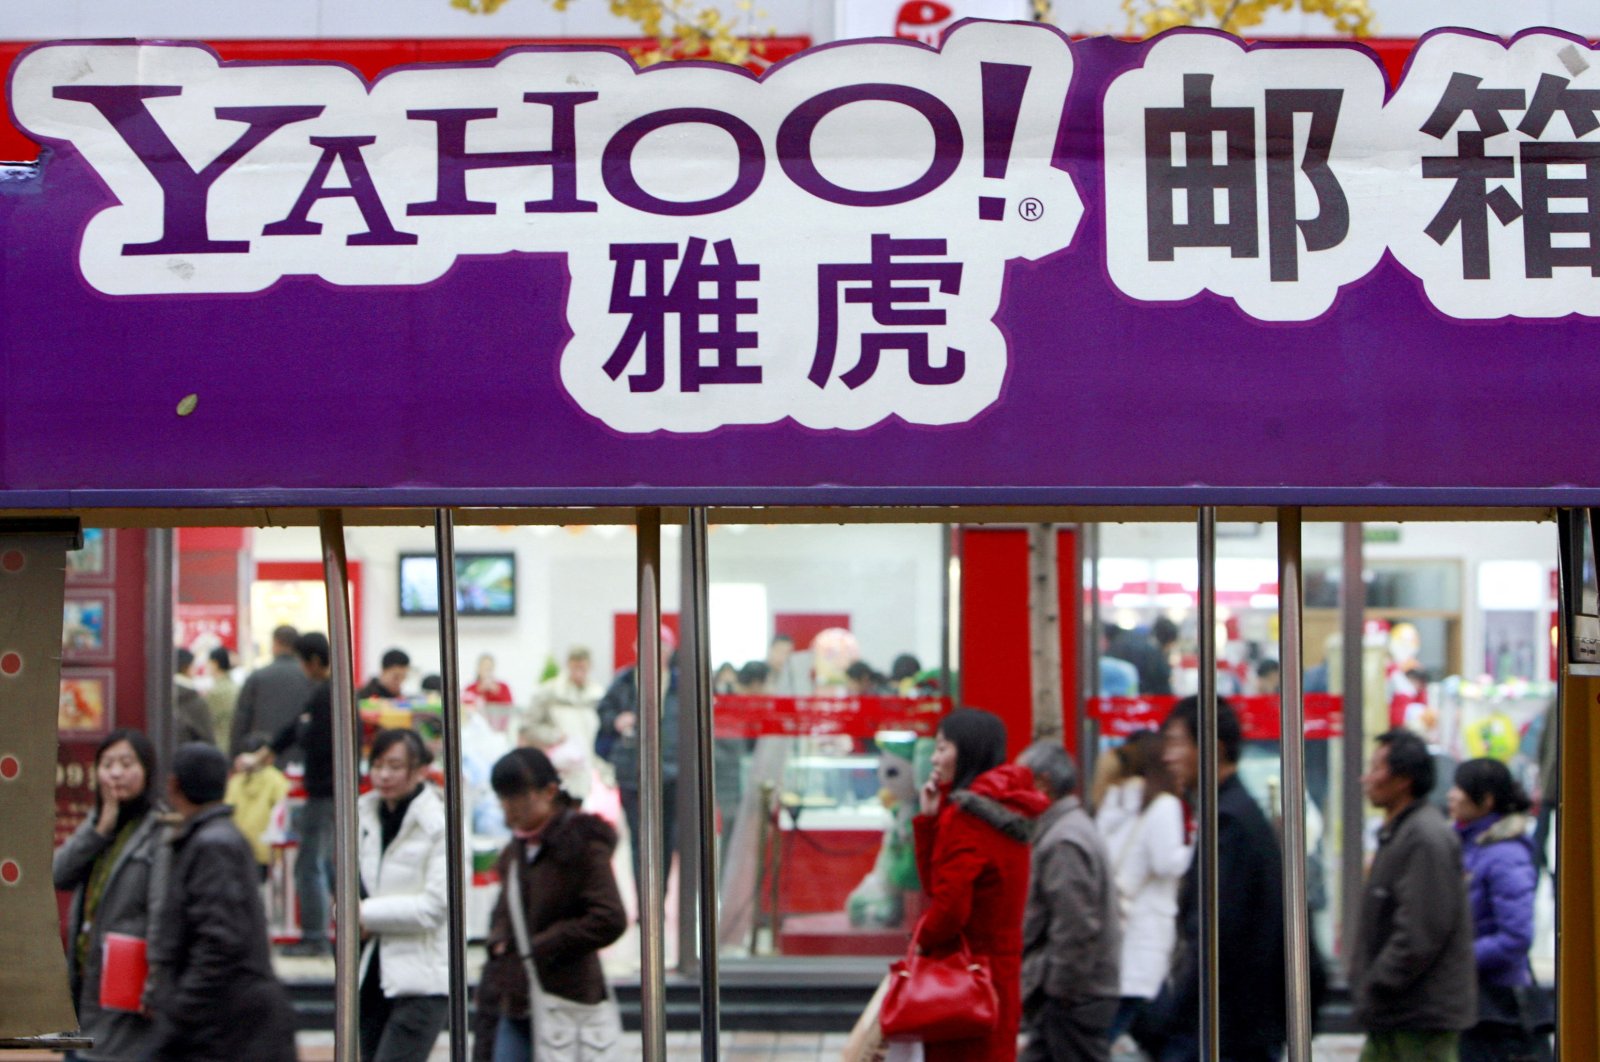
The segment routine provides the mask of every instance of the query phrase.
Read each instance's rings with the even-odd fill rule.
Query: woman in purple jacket
[[[1533,983],[1528,956],[1533,934],[1533,908],[1537,877],[1534,850],[1528,835],[1530,800],[1502,762],[1484,757],[1459,764],[1449,796],[1449,810],[1459,832],[1473,920],[1478,977],[1479,1023],[1460,1037],[1460,1062],[1533,1062],[1549,1057],[1549,1048],[1522,1028],[1515,989]]]

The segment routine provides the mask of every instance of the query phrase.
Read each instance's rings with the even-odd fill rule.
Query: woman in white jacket
[[[1155,731],[1137,733],[1113,751],[1116,769],[1096,812],[1096,822],[1112,860],[1112,873],[1118,889],[1122,919],[1121,984],[1122,1003],[1109,1034],[1113,1042],[1128,1028],[1143,1007],[1156,997],[1170,969],[1177,933],[1176,920],[1179,886],[1191,860],[1191,849],[1186,843],[1185,812],[1162,760],[1162,740]]]
[[[432,758],[420,736],[411,729],[386,729],[375,737],[368,762],[372,789],[358,800],[360,873],[362,896],[359,915],[364,944],[361,963],[360,1032],[362,1062],[425,1062],[448,1021],[448,930],[446,814],[442,798],[423,780]]]

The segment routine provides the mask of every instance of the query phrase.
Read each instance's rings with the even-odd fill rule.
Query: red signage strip
[[[868,739],[883,731],[910,731],[922,736],[933,737],[940,720],[954,708],[949,697],[914,698],[883,696],[797,696],[717,695],[714,701],[714,731],[717,738],[751,738],[767,736],[807,736],[840,735]]]
[[[1175,696],[1092,698],[1089,702],[1090,715],[1098,721],[1104,737],[1124,738],[1143,730],[1158,729],[1178,700]],[[1277,741],[1281,735],[1279,698],[1275,695],[1231,696],[1225,699],[1238,715],[1246,740]],[[1342,736],[1342,696],[1313,693],[1305,695],[1305,739],[1310,740],[1325,740]]]

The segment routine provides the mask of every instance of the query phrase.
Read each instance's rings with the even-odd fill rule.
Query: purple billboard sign
[[[1504,41],[1452,30],[1425,37],[1397,88],[1365,49],[1341,44],[1254,46],[1209,31],[1179,31],[1142,44],[1068,40],[1045,26],[964,22],[939,47],[875,40],[812,50],[755,78],[740,69],[683,63],[638,71],[622,53],[590,48],[521,48],[488,63],[402,67],[370,83],[338,64],[223,62],[200,44],[63,41],[26,51],[9,75],[14,121],[49,149],[39,168],[12,168],[0,186],[0,504],[7,506],[816,503],[1600,504],[1600,449],[1584,440],[1600,375],[1600,58],[1584,42],[1547,30]]]

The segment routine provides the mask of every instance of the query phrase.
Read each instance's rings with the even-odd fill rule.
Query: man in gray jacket
[[[300,666],[293,647],[300,634],[293,626],[283,625],[274,629],[272,636],[273,662],[253,672],[247,677],[238,694],[230,734],[226,736],[229,754],[236,757],[243,749],[245,739],[255,733],[276,735],[303,712],[313,690],[313,685]]]
[[[1036,823],[1029,890],[1023,926],[1022,996],[1029,1041],[1021,1062],[1106,1062],[1109,1058],[1108,1030],[1118,1009],[1120,936],[1117,892],[1102,839],[1076,793],[1077,779],[1073,762],[1059,742],[1045,739],[1027,747],[1017,761],[1033,772],[1039,789],[1055,802]]]
[[[1358,937],[1351,954],[1351,986],[1356,1022],[1369,1033],[1361,1062],[1456,1062],[1459,1033],[1477,1021],[1476,984],[1473,932],[1457,836],[1440,811],[1426,801],[1436,778],[1433,760],[1420,735],[1398,728],[1379,736],[1362,786],[1369,801],[1384,812],[1385,818],[1361,903]]]

